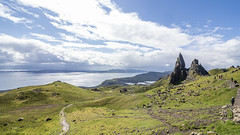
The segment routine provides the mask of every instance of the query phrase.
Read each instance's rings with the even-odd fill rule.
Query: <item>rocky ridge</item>
[[[201,76],[208,75],[209,75],[208,73],[201,64],[200,65],[197,59],[195,59],[193,60],[190,68],[189,69],[185,68],[185,62],[181,53],[179,53],[179,57],[177,59],[174,70],[173,71],[170,76],[170,83],[173,84],[177,84],[187,79],[192,79],[199,75]]]
[[[199,64],[197,59],[194,59],[192,62],[191,67],[189,69],[187,78],[191,79],[192,78],[193,78],[198,75],[202,76],[207,75],[209,75],[209,73],[205,70],[201,64]]]

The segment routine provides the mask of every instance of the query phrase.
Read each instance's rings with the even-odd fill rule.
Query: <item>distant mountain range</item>
[[[78,72],[94,73],[142,73],[147,71],[132,69],[119,69],[103,70],[62,70],[48,69],[44,69],[42,70],[26,70],[22,71],[18,70],[17,71],[15,70],[8,70],[10,71],[6,70],[0,71],[1,72],[25,72],[40,73],[63,73]]]
[[[137,75],[133,77],[120,78],[116,78],[108,80],[106,80],[96,87],[103,87],[113,85],[119,85],[124,86],[122,85],[127,85],[127,83],[131,83],[135,84],[141,82],[152,81],[156,81],[165,76],[171,73],[171,71],[168,71],[164,72],[150,72]]]

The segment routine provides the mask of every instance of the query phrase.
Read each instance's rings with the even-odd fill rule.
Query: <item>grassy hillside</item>
[[[194,131],[195,132],[206,134],[211,131],[220,134],[233,134],[240,133],[240,125],[236,124],[231,121],[231,112],[227,116],[229,119],[222,120],[219,112],[223,110],[220,108],[224,105],[230,104],[230,100],[232,96],[236,96],[236,93],[239,88],[234,85],[233,81],[240,82],[240,72],[239,68],[230,68],[227,72],[219,73],[215,75],[202,77],[198,76],[194,81],[185,81],[178,85],[170,85],[168,82],[168,76],[150,86],[146,87],[140,86],[111,86],[98,88],[98,91],[86,90],[61,82],[56,82],[41,86],[33,86],[17,89],[0,94],[0,134],[25,134],[29,135],[42,134],[49,134],[56,135],[62,132],[60,121],[59,113],[62,108],[72,103],[73,105],[65,109],[67,121],[70,125],[70,131],[67,133],[71,135],[80,134],[93,134],[91,135],[101,134],[189,134]],[[127,89],[127,91],[119,93],[123,89]],[[18,121],[19,118],[25,118],[21,121]],[[48,117],[52,119],[47,121]]]
[[[59,124],[59,119],[58,115],[61,109],[68,104],[73,103],[94,100],[105,96],[98,93],[90,91],[85,90],[65,83],[59,82],[55,82],[50,84],[42,86],[34,86],[26,87],[14,90],[4,93],[0,94],[0,134],[37,134],[35,133],[42,134],[61,134],[61,127]],[[47,118],[51,118],[53,120],[46,121]],[[25,118],[21,121],[18,121],[19,118]]]

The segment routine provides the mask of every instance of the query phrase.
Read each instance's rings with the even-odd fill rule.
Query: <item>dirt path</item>
[[[69,131],[70,127],[70,124],[67,123],[66,118],[64,111],[64,110],[72,105],[73,104],[69,104],[69,105],[65,107],[60,111],[59,116],[61,117],[60,122],[61,126],[62,124],[62,128],[63,132],[59,135],[67,135],[65,134]]]
[[[238,89],[237,94],[235,98],[235,106],[240,107],[240,89]]]
[[[237,94],[235,100],[235,102],[233,112],[234,113],[233,120],[234,121],[237,123],[240,123],[240,89],[238,89]]]
[[[233,121],[237,123],[240,123],[240,89],[238,89],[237,94],[235,98],[235,102],[233,112],[234,114]]]

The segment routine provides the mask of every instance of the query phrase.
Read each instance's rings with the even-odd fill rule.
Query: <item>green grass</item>
[[[212,71],[212,76],[198,77],[193,80],[187,80],[178,85],[172,85],[168,84],[168,78],[166,77],[149,86],[111,86],[98,88],[98,91],[87,90],[61,82],[56,82],[41,86],[31,86],[17,89],[0,94],[0,134],[24,134],[28,135],[39,134],[60,134],[62,129],[59,123],[60,119],[58,115],[61,109],[70,104],[74,104],[65,109],[67,120],[71,126],[69,134],[119,134],[189,134],[193,131],[207,133],[207,131],[213,131],[219,134],[236,134],[240,132],[240,125],[234,123],[230,121],[223,123],[219,114],[223,105],[230,104],[230,100],[232,96],[236,96],[236,93],[239,88],[230,88],[231,80],[240,82],[240,70],[235,68],[229,68],[227,72],[221,72],[217,70]],[[127,92],[119,93],[123,89],[127,89]],[[22,121],[17,121],[21,117],[25,119]],[[51,118],[53,120],[46,121],[47,118]],[[231,118],[231,113],[229,113],[228,118]],[[218,76],[224,76],[220,80]]]
[[[68,113],[68,119],[73,122],[71,122],[72,127],[70,132],[68,133],[71,134],[98,134],[102,133],[107,134],[118,134],[116,133],[125,134],[137,134],[141,133],[146,134],[151,134],[153,130],[160,130],[163,126],[163,124],[159,121],[155,119],[153,119],[143,111],[137,110],[123,109],[125,110],[113,110],[106,108],[98,108],[92,107],[90,108],[85,108],[79,111],[75,111],[71,113]]]

